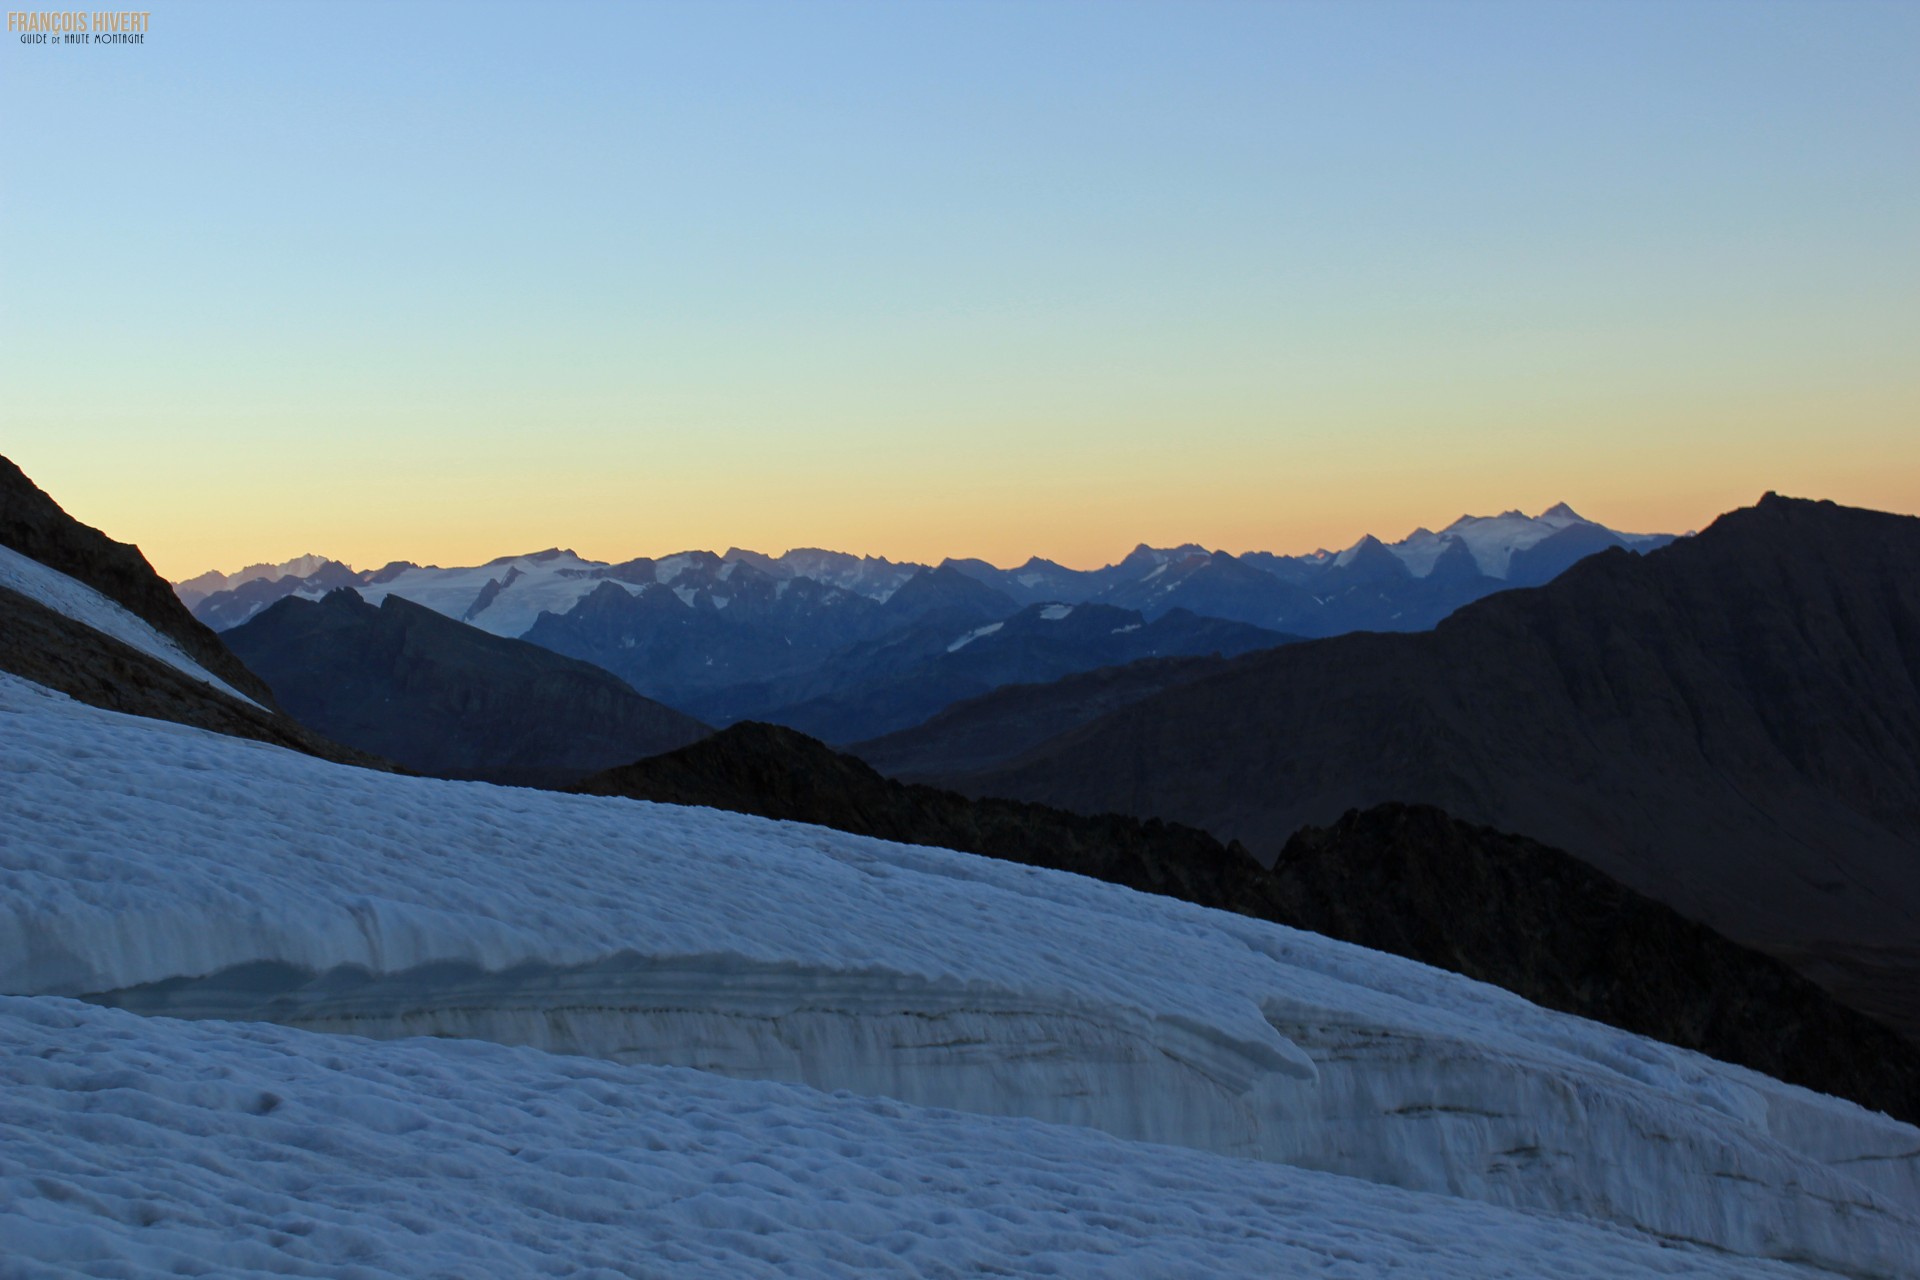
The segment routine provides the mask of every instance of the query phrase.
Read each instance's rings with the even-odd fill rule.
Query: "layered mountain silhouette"
[[[1147,622],[1141,614],[1105,605],[1034,605],[988,622],[942,609],[900,629],[836,653],[817,668],[785,680],[729,689],[712,698],[691,702],[691,708],[720,723],[756,718],[784,724],[829,742],[844,743],[908,728],[956,703],[1013,683],[1045,682],[1067,675],[1168,655],[1234,655],[1291,642],[1298,637],[1177,610]]]
[[[1085,812],[1114,811],[1194,824],[1274,859],[1293,830],[1386,800],[1434,803],[1461,817],[1538,837],[1730,936],[1778,955],[1860,1007],[1920,1034],[1920,520],[1772,496],[1644,558],[1615,549],[1583,560],[1543,588],[1502,593],[1461,610],[1425,635],[1348,635],[1256,654],[1098,717],[1005,763],[945,780],[968,791],[1033,800]]]
[[[342,587],[359,586],[360,576],[343,564],[329,560],[312,563],[317,557],[303,557],[288,567],[304,570],[298,577],[289,574],[276,578],[267,576],[275,566],[255,566],[241,572],[255,574],[249,578],[238,575],[234,585],[201,595],[197,600],[188,585],[183,583],[177,589],[183,602],[192,601],[194,616],[218,631],[225,631],[240,625],[280,599],[297,594],[309,599]],[[193,581],[202,582],[217,575],[209,574]]]
[[[210,596],[223,592],[234,591],[254,583],[274,584],[287,579],[299,582],[330,569],[352,572],[346,566],[322,556],[309,553],[281,563],[264,562],[247,566],[232,574],[210,571],[176,584],[174,590],[184,604],[193,609]],[[223,629],[220,623],[205,619],[217,629]],[[239,617],[231,625],[246,619]],[[258,607],[272,602],[269,598]]]
[[[324,734],[427,775],[556,787],[618,762],[684,745],[709,732],[700,722],[644,697],[603,669],[527,643],[496,637],[390,594],[376,607],[343,588],[316,602],[286,597],[244,625],[224,633],[230,646],[268,681],[290,714]]]
[[[815,669],[837,652],[913,622],[916,615],[906,606],[890,613],[885,604],[809,578],[775,578],[747,564],[727,564],[703,554],[665,580],[638,584],[605,580],[566,612],[542,611],[523,635],[528,642],[606,668],[648,696],[704,718],[714,715],[705,700],[729,688],[760,685]]]
[[[1178,824],[1108,815],[1085,816],[1028,803],[963,795],[886,779],[858,760],[780,726],[744,723],[671,753],[598,774],[574,788],[589,793],[716,808],[821,825],[886,839],[947,847],[1072,872],[1306,929],[1467,974],[1545,1005],[1661,1039],[1908,1118],[1920,1115],[1920,1049],[1836,1000],[1777,960],[1738,945],[1617,883],[1566,853],[1426,808],[1390,805],[1348,814],[1330,828],[1302,830],[1289,841],[1275,870],[1266,870],[1243,849]]]
[[[1049,740],[1153,694],[1224,669],[1227,659],[1217,655],[1144,659],[1067,676],[1049,683],[1008,683],[988,693],[954,702],[918,725],[848,745],[845,749],[889,777],[911,782],[928,782],[980,773],[1020,757]]]

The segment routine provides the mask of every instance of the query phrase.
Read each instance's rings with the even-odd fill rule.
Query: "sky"
[[[1684,531],[1771,490],[1920,513],[1920,5],[1905,3],[1030,3],[194,3],[154,0],[144,46],[0,48],[0,449],[80,518],[134,543],[170,578],[317,551],[352,563],[470,563],[558,544],[606,560],[695,548],[820,546],[922,561],[958,556],[1100,565],[1141,542],[1296,552],[1562,500],[1618,529]]]

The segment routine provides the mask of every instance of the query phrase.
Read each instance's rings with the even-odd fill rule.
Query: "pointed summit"
[[[1365,534],[1357,541],[1334,557],[1334,562],[1337,567],[1344,567],[1363,555],[1367,554],[1374,548],[1384,548],[1384,544],[1372,534]]]
[[[1560,521],[1568,523],[1592,523],[1575,511],[1566,502],[1559,502],[1541,513],[1537,518],[1543,521]]]

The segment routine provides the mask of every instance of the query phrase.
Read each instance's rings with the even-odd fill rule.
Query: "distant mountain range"
[[[1423,635],[1349,635],[1262,652],[1176,678],[1125,705],[1079,716],[1046,691],[1005,690],[987,699],[990,720],[1017,724],[1023,699],[1044,702],[1048,718],[1077,726],[983,764],[980,708],[951,740],[952,770],[938,768],[941,745],[933,724],[874,745],[870,759],[915,761],[914,773],[969,792],[1188,822],[1273,859],[1293,831],[1384,800],[1420,802],[1550,843],[1737,939],[1773,952],[1862,1008],[1920,1035],[1920,609],[1920,520],[1768,495],[1758,506],[1724,515],[1704,532],[1643,557],[1616,551],[1591,557],[1541,589],[1508,592],[1467,607]]]
[[[723,555],[700,551],[614,563],[587,560],[561,549],[500,558],[471,568],[442,569],[399,562],[366,572],[312,554],[281,565],[254,565],[233,575],[206,573],[175,587],[197,616],[219,630],[238,625],[276,599],[296,593],[313,599],[338,586],[355,585],[372,604],[389,591],[501,636],[524,637],[542,612],[564,615],[607,581],[636,595],[652,585],[668,586],[686,607],[730,608],[734,593],[722,585],[742,567],[770,583],[812,583],[822,604],[853,597],[884,605],[914,578],[944,567],[984,584],[1012,603],[1006,612],[1035,603],[1100,603],[1139,611],[1149,620],[1176,608],[1313,637],[1357,629],[1418,630],[1472,599],[1511,586],[1539,585],[1584,556],[1616,545],[1643,552],[1672,541],[1671,535],[1621,533],[1596,524],[1561,503],[1532,518],[1514,510],[1495,517],[1463,516],[1437,534],[1421,528],[1396,544],[1366,536],[1344,551],[1295,556],[1253,552],[1239,557],[1193,545],[1159,549],[1142,545],[1114,565],[1077,571],[1037,557],[1012,570],[971,559],[948,559],[937,567],[814,549],[795,549],[776,557],[732,547]]]
[[[1671,535],[1622,534],[1583,518],[1562,503],[1532,518],[1514,510],[1495,517],[1464,516],[1437,534],[1423,528],[1393,545],[1368,536],[1343,551],[1290,556],[1259,552],[1236,556],[1191,545],[1161,550],[1141,545],[1116,565],[1080,572],[1037,558],[1016,569],[1002,570],[978,560],[948,562],[1020,601],[1098,602],[1138,610],[1150,619],[1175,607],[1306,636],[1325,636],[1358,629],[1399,631],[1424,629],[1467,602],[1502,589],[1543,583],[1586,555],[1615,546],[1643,552],[1672,541]]]
[[[713,724],[753,718],[788,724],[831,741],[848,742],[904,730],[949,704],[1011,682],[1034,682],[1149,657],[1242,653],[1306,636],[1426,628],[1460,605],[1501,589],[1548,579],[1584,554],[1613,546],[1644,550],[1667,542],[1666,535],[1621,534],[1585,520],[1562,504],[1537,516],[1464,517],[1438,534],[1422,530],[1392,546],[1367,537],[1339,554],[1234,556],[1193,546],[1137,550],[1106,568],[1080,572],[1038,558],[1009,571],[972,559],[925,566],[808,548],[771,556],[736,548],[606,564],[557,548],[452,570],[398,562],[370,572],[314,556],[193,579],[177,588],[200,620],[230,630],[289,595],[311,601],[350,586],[370,605],[400,597],[500,637],[519,638],[608,669],[644,694]]]

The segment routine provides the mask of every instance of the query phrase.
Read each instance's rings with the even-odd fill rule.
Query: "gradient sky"
[[[317,550],[349,561],[466,563],[556,544],[608,559],[694,547],[818,545],[923,560],[958,555],[1100,564],[1142,541],[1295,552],[1558,499],[1619,528],[1684,530],[1771,489],[1886,509],[1920,510],[1920,4],[1167,3],[209,4],[153,0],[145,48],[0,49],[0,448],[82,519],[139,544],[169,577]]]

